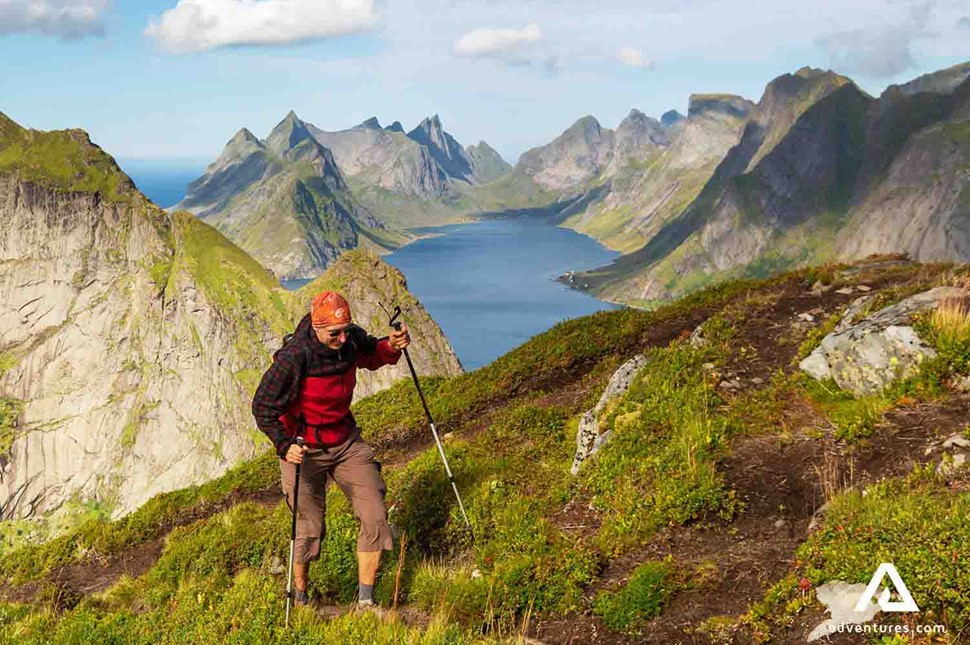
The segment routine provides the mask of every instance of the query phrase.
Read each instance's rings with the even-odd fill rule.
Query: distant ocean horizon
[[[163,208],[169,208],[182,200],[190,183],[204,174],[205,169],[210,161],[198,159],[117,159],[119,166],[135,183],[136,187],[154,203]]]

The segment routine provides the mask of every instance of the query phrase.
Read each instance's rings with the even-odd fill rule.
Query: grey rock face
[[[612,130],[602,128],[597,120],[591,116],[585,116],[578,120],[558,137],[547,145],[531,149],[522,155],[517,167],[530,176],[542,188],[555,191],[572,189],[597,175],[608,163],[612,155],[614,134]]]
[[[448,133],[444,131],[438,115],[424,119],[414,130],[407,134],[408,137],[428,149],[430,153],[447,175],[453,178],[471,182],[472,176],[472,164],[459,143]]]
[[[571,471],[573,475],[577,474],[581,464],[601,449],[609,440],[609,433],[599,434],[599,417],[611,401],[625,393],[636,376],[648,363],[648,359],[643,355],[637,355],[622,365],[613,375],[596,405],[584,414],[579,426],[576,439],[577,447]]]
[[[69,498],[114,500],[116,514],[125,514],[156,494],[212,479],[240,460],[253,456],[257,446],[246,430],[253,427],[247,403],[248,396],[233,374],[248,367],[233,347],[237,333],[230,321],[207,300],[187,273],[170,268],[168,288],[161,290],[149,268],[173,260],[173,251],[166,241],[171,226],[164,212],[147,217],[156,208],[138,196],[132,205],[107,204],[88,194],[65,194],[0,176],[0,345],[17,353],[19,362],[0,378],[0,394],[25,402],[11,452],[0,461],[0,504],[4,518],[25,517],[54,510]]]
[[[885,308],[846,328],[827,335],[813,352],[799,364],[802,369],[818,380],[832,378],[842,388],[860,395],[872,394],[881,390],[894,381],[912,373],[924,359],[935,356],[935,351],[921,340],[911,326],[914,314],[934,308],[944,299],[964,296],[966,292],[954,287],[938,287],[910,297],[892,306]]]
[[[486,142],[482,141],[476,145],[467,147],[465,152],[472,165],[473,175],[476,181],[486,183],[495,180],[511,171],[512,167],[490,146]]]

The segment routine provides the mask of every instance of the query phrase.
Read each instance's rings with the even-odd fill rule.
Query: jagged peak
[[[440,134],[443,130],[442,124],[438,114],[434,114],[433,116],[425,117],[412,131],[407,134],[410,136],[419,133],[424,133],[434,139],[436,134]]]
[[[636,108],[632,108],[629,112],[627,116],[619,123],[619,129],[634,128],[640,129],[647,128],[658,128],[661,124],[655,119],[648,116]]]
[[[487,151],[496,152],[488,143],[481,139],[477,144],[467,146],[466,150],[470,151],[475,150],[483,150]]]
[[[253,133],[244,127],[238,131],[228,143],[227,145],[246,143],[253,143],[257,145],[261,145],[259,139],[252,134]]]
[[[379,130],[383,129],[377,117],[373,116],[364,121],[355,128],[360,129],[368,129]]]
[[[404,133],[404,128],[400,121],[396,120],[390,125],[383,128],[387,131]]]
[[[306,139],[314,139],[303,121],[302,122],[292,109],[273,130],[265,141],[265,145],[277,154],[281,154],[296,146]]]

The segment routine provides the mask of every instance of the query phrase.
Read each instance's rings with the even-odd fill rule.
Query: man
[[[357,550],[360,606],[373,605],[372,596],[382,550],[392,550],[392,538],[384,502],[386,488],[374,452],[362,439],[350,409],[358,367],[373,370],[396,363],[410,340],[406,325],[379,340],[353,324],[348,302],[336,292],[325,291],[314,298],[309,312],[274,357],[255,394],[252,408],[258,427],[271,439],[280,458],[282,486],[291,510],[296,464],[301,464],[293,572],[296,604],[308,604],[307,575],[310,562],[320,558],[321,542],[325,534],[325,496],[328,476],[335,481],[351,502],[360,525]],[[305,445],[301,448],[296,442],[297,435],[304,437]]]

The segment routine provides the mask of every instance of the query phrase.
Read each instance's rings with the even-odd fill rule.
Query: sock
[[[370,585],[362,583],[359,583],[359,595],[358,602],[363,603],[368,603],[373,602],[373,595],[374,585]]]

